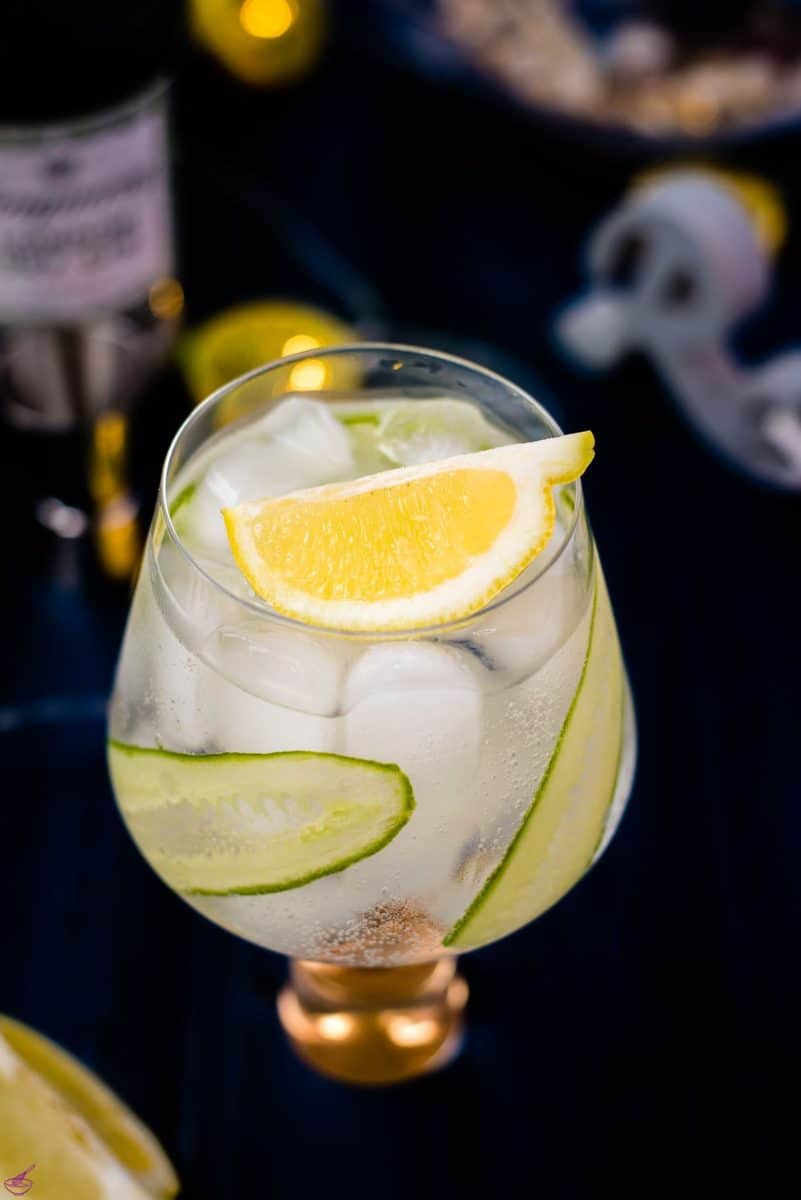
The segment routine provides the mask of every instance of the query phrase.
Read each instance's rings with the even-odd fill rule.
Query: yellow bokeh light
[[[184,291],[179,281],[171,277],[165,277],[155,282],[149,290],[148,301],[152,314],[159,319],[174,319],[180,315],[184,306]]]
[[[127,435],[127,419],[121,412],[110,410],[99,415],[93,428],[93,437],[95,449],[105,458],[113,456],[117,457],[123,452]]]
[[[296,21],[296,13],[290,0],[244,0],[240,10],[239,18],[242,29],[252,37],[262,39],[277,39],[285,35]]]
[[[292,368],[289,375],[288,384],[291,389],[302,391],[311,391],[323,389],[327,381],[328,375],[326,364],[319,360],[312,359],[297,363]]]
[[[128,495],[123,495],[101,509],[97,517],[95,533],[97,550],[102,567],[111,578],[119,580],[130,579],[135,575],[140,559],[141,547],[136,505]]]
[[[278,87],[302,76],[319,59],[327,28],[327,0],[188,0],[189,18],[193,37],[221,62],[225,68],[247,84],[257,87]]]
[[[126,468],[126,457],[128,441],[128,420],[121,412],[110,410],[99,415],[93,426],[89,451],[89,469],[88,473],[90,492],[95,503],[101,507],[127,491]]]
[[[321,343],[318,339],[308,334],[297,334],[289,337],[284,343],[281,352],[281,356],[288,356],[310,350],[319,348]]]

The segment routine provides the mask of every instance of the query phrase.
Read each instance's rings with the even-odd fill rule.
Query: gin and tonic
[[[123,819],[148,862],[193,908],[232,932],[293,959],[292,983],[280,997],[280,1017],[300,1052],[321,1069],[343,1078],[375,1082],[407,1077],[446,1060],[457,1046],[466,988],[455,970],[455,955],[495,941],[543,913],[597,860],[614,831],[629,793],[635,753],[632,708],[608,595],[576,479],[591,455],[591,435],[562,436],[550,416],[522,391],[489,371],[446,356],[402,347],[368,345],[307,354],[263,368],[212,395],[186,421],[167,456],[159,499],[121,655],[110,716],[110,770]],[[314,364],[315,391],[298,389]]]

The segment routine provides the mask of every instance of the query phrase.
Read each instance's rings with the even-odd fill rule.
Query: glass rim
[[[62,120],[36,125],[16,123],[0,124],[0,143],[24,143],[35,145],[59,138],[81,136],[112,128],[127,121],[133,116],[153,105],[169,92],[171,85],[171,78],[159,75],[143,89],[109,109],[81,114]]]
[[[552,436],[563,436],[563,430],[549,411],[525,390],[491,369],[449,353],[401,343],[357,342],[327,347],[319,347],[276,359],[252,369],[218,388],[193,408],[177,430],[166,453],[159,481],[157,511],[163,520],[168,534],[193,569],[215,590],[253,615],[299,632],[356,640],[400,640],[441,635],[458,630],[500,608],[527,592],[541,580],[561,558],[572,539],[583,511],[583,492],[580,479],[574,480],[575,502],[570,520],[557,550],[521,588],[510,592],[510,584],[477,611],[443,623],[410,628],[385,630],[339,629],[302,621],[271,609],[264,602],[244,597],[232,591],[206,570],[183,541],[174,526],[167,499],[168,477],[177,450],[188,432],[206,416],[222,399],[252,380],[302,361],[348,354],[400,352],[445,362],[496,382],[534,409]]]

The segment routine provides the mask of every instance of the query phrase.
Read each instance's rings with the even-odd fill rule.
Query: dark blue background
[[[594,428],[599,454],[587,480],[588,503],[614,600],[638,709],[641,763],[631,807],[604,861],[559,906],[532,927],[462,962],[472,990],[469,1033],[463,1057],[443,1074],[388,1092],[353,1092],[313,1076],[290,1057],[271,1008],[286,965],[201,920],[156,880],[124,833],[105,778],[102,709],[128,599],[32,538],[21,459],[12,440],[3,441],[4,586],[0,597],[2,812],[0,1008],[30,1022],[84,1058],[152,1125],[176,1163],[190,1200],[260,1196],[573,1198],[599,1195],[722,1194],[753,1179],[764,1196],[787,1167],[797,1122],[801,825],[799,749],[799,499],[756,488],[695,442],[646,365],[632,361],[602,379],[577,376],[555,353],[548,334],[554,310],[581,287],[581,248],[589,230],[650,155],[630,146],[567,136],[469,92],[411,74],[354,27],[335,42],[314,78],[276,98],[238,89],[201,60],[186,64],[177,97],[179,212],[189,316],[198,319],[240,299],[277,294],[301,295],[359,322],[363,330],[467,349],[555,399],[566,428]],[[740,339],[747,356],[770,353],[801,335],[799,231],[793,224],[772,302]],[[140,479],[150,488],[166,441],[187,401],[168,372],[144,401],[139,430]],[[799,138],[790,135],[735,146],[728,158],[779,181],[800,224]]]

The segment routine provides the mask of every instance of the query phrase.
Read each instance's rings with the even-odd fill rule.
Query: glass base
[[[386,1085],[410,1079],[444,1066],[454,1058],[461,1047],[464,1010],[468,995],[467,983],[457,974],[455,958],[442,958],[434,962],[397,968],[354,968],[297,960],[291,961],[290,980],[277,998],[280,1021],[298,1055],[316,1070],[343,1082],[365,1085]]]

